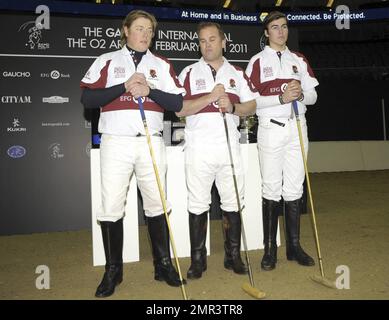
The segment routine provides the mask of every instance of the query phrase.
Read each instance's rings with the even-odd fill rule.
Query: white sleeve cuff
[[[300,102],[306,105],[312,105],[316,103],[317,99],[317,93],[315,89],[314,88],[303,92],[304,98]]]
[[[279,96],[277,95],[273,95],[269,96],[261,96],[257,98],[256,99],[257,108],[262,109],[274,106],[280,105]]]

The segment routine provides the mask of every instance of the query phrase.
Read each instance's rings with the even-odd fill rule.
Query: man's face
[[[150,46],[154,34],[153,31],[153,27],[152,22],[148,19],[141,17],[133,21],[133,22],[129,28],[125,27],[124,28],[125,33],[127,38],[127,45],[133,49],[137,51],[145,52]]]
[[[269,40],[270,47],[274,46],[278,47],[282,47],[286,44],[288,37],[288,29],[287,22],[285,18],[280,18],[271,22],[270,22],[265,33],[268,36]]]
[[[206,62],[211,62],[217,60],[221,58],[223,54],[223,49],[225,46],[226,40],[221,38],[218,30],[215,26],[211,26],[202,29],[199,33],[199,40],[200,50],[203,57]]]

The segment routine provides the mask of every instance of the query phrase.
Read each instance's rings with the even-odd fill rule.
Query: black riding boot
[[[241,220],[239,212],[228,212],[222,211],[223,215],[223,226],[225,241],[224,245],[225,251],[224,266],[225,268],[233,271],[238,274],[247,274],[248,270],[242,260],[240,255],[241,233]]]
[[[199,215],[189,213],[189,226],[190,232],[191,254],[191,264],[186,276],[190,279],[196,279],[201,278],[202,272],[206,271],[207,267],[207,252],[205,244],[206,240],[207,228],[208,216],[208,212],[205,212]]]
[[[160,281],[165,281],[168,285],[176,287],[182,285],[178,274],[173,266],[171,261],[169,239],[169,233],[167,225],[164,214],[154,217],[147,217],[148,229],[151,241],[154,260],[155,275],[154,279]]]
[[[276,267],[277,257],[277,245],[276,241],[278,222],[278,215],[280,210],[280,202],[266,199],[262,197],[262,205],[263,227],[263,237],[264,251],[264,255],[261,262],[261,269],[268,271],[272,270]]]
[[[95,293],[95,297],[107,297],[113,294],[116,286],[122,282],[123,274],[123,262],[122,258],[123,244],[123,218],[115,222],[108,222],[102,221],[100,223],[106,260],[105,271],[103,278]]]
[[[286,251],[287,259],[297,261],[301,265],[307,266],[311,266],[315,265],[314,260],[301,248],[299,240],[300,236],[300,222],[301,200],[299,199],[292,201],[285,201],[285,217],[286,239]]]

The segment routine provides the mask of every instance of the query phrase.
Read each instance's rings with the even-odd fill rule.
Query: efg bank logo
[[[54,80],[61,79],[68,79],[70,78],[70,74],[61,73],[60,71],[56,70],[52,70],[51,72],[41,73],[40,76],[42,78],[50,78]]]
[[[8,156],[15,159],[24,157],[26,154],[26,150],[23,146],[17,145],[15,145],[8,148],[7,152]]]
[[[25,23],[20,26],[18,32],[24,32],[26,35],[26,41],[25,46],[32,50],[45,50],[50,48],[50,43],[44,42],[43,37],[43,30],[50,30],[50,13],[49,8],[45,5],[38,5],[35,10],[36,14],[41,13],[35,20],[25,22]]]
[[[69,102],[69,98],[67,97],[56,96],[52,96],[50,97],[43,97],[42,101],[44,102],[42,103],[48,103],[52,104],[57,103],[67,103]]]
[[[26,132],[27,130],[26,128],[21,125],[19,118],[14,118],[12,124],[12,126],[7,128],[7,132],[15,132],[17,133],[22,132]]]
[[[54,160],[60,159],[64,157],[64,155],[61,150],[62,148],[60,143],[55,142],[48,147],[49,155],[51,159],[56,159]]]

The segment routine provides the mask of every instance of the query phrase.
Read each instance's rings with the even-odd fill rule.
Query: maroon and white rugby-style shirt
[[[172,66],[168,60],[162,57],[155,55],[148,50],[136,68],[129,50],[125,45],[122,49],[99,56],[91,66],[80,83],[81,88],[89,88],[94,89],[111,87],[123,83],[127,80],[136,72],[143,73],[145,76],[150,88],[161,90],[168,93],[177,94],[185,94],[185,90],[180,84]],[[103,133],[116,135],[135,136],[139,133],[145,134],[137,100],[129,93],[123,93],[121,96],[106,105],[101,106],[101,111],[98,128],[99,132]],[[164,109],[155,102],[147,97],[142,99],[150,135],[163,130],[163,115]]]
[[[224,62],[214,77],[211,67],[202,58],[197,62],[190,65],[183,69],[179,76],[180,83],[183,85],[186,91],[185,100],[196,99],[211,92],[216,84],[223,84],[226,92],[229,98],[232,103],[243,103],[255,99],[259,96],[242,69],[231,64],[223,57]],[[215,102],[206,106],[197,113],[186,117],[185,138],[186,143],[193,145],[205,144],[206,145],[224,143],[226,142],[226,137],[223,119]],[[231,142],[236,143],[239,139],[240,134],[236,127],[239,125],[239,117],[231,114],[226,114]]]
[[[251,58],[247,67],[246,72],[253,84],[257,89],[261,96],[273,96],[278,97],[285,89],[288,83],[294,79],[301,83],[302,91],[308,91],[313,89],[319,84],[306,58],[300,53],[290,51],[288,48],[281,52],[266,46],[264,50],[258,53]],[[257,115],[264,117],[276,117],[287,118],[291,116],[291,103],[284,104],[280,104],[278,99],[275,99],[276,104],[269,108],[262,108],[257,104]],[[299,114],[304,114],[306,111],[306,106],[302,102],[298,101],[298,106]]]

